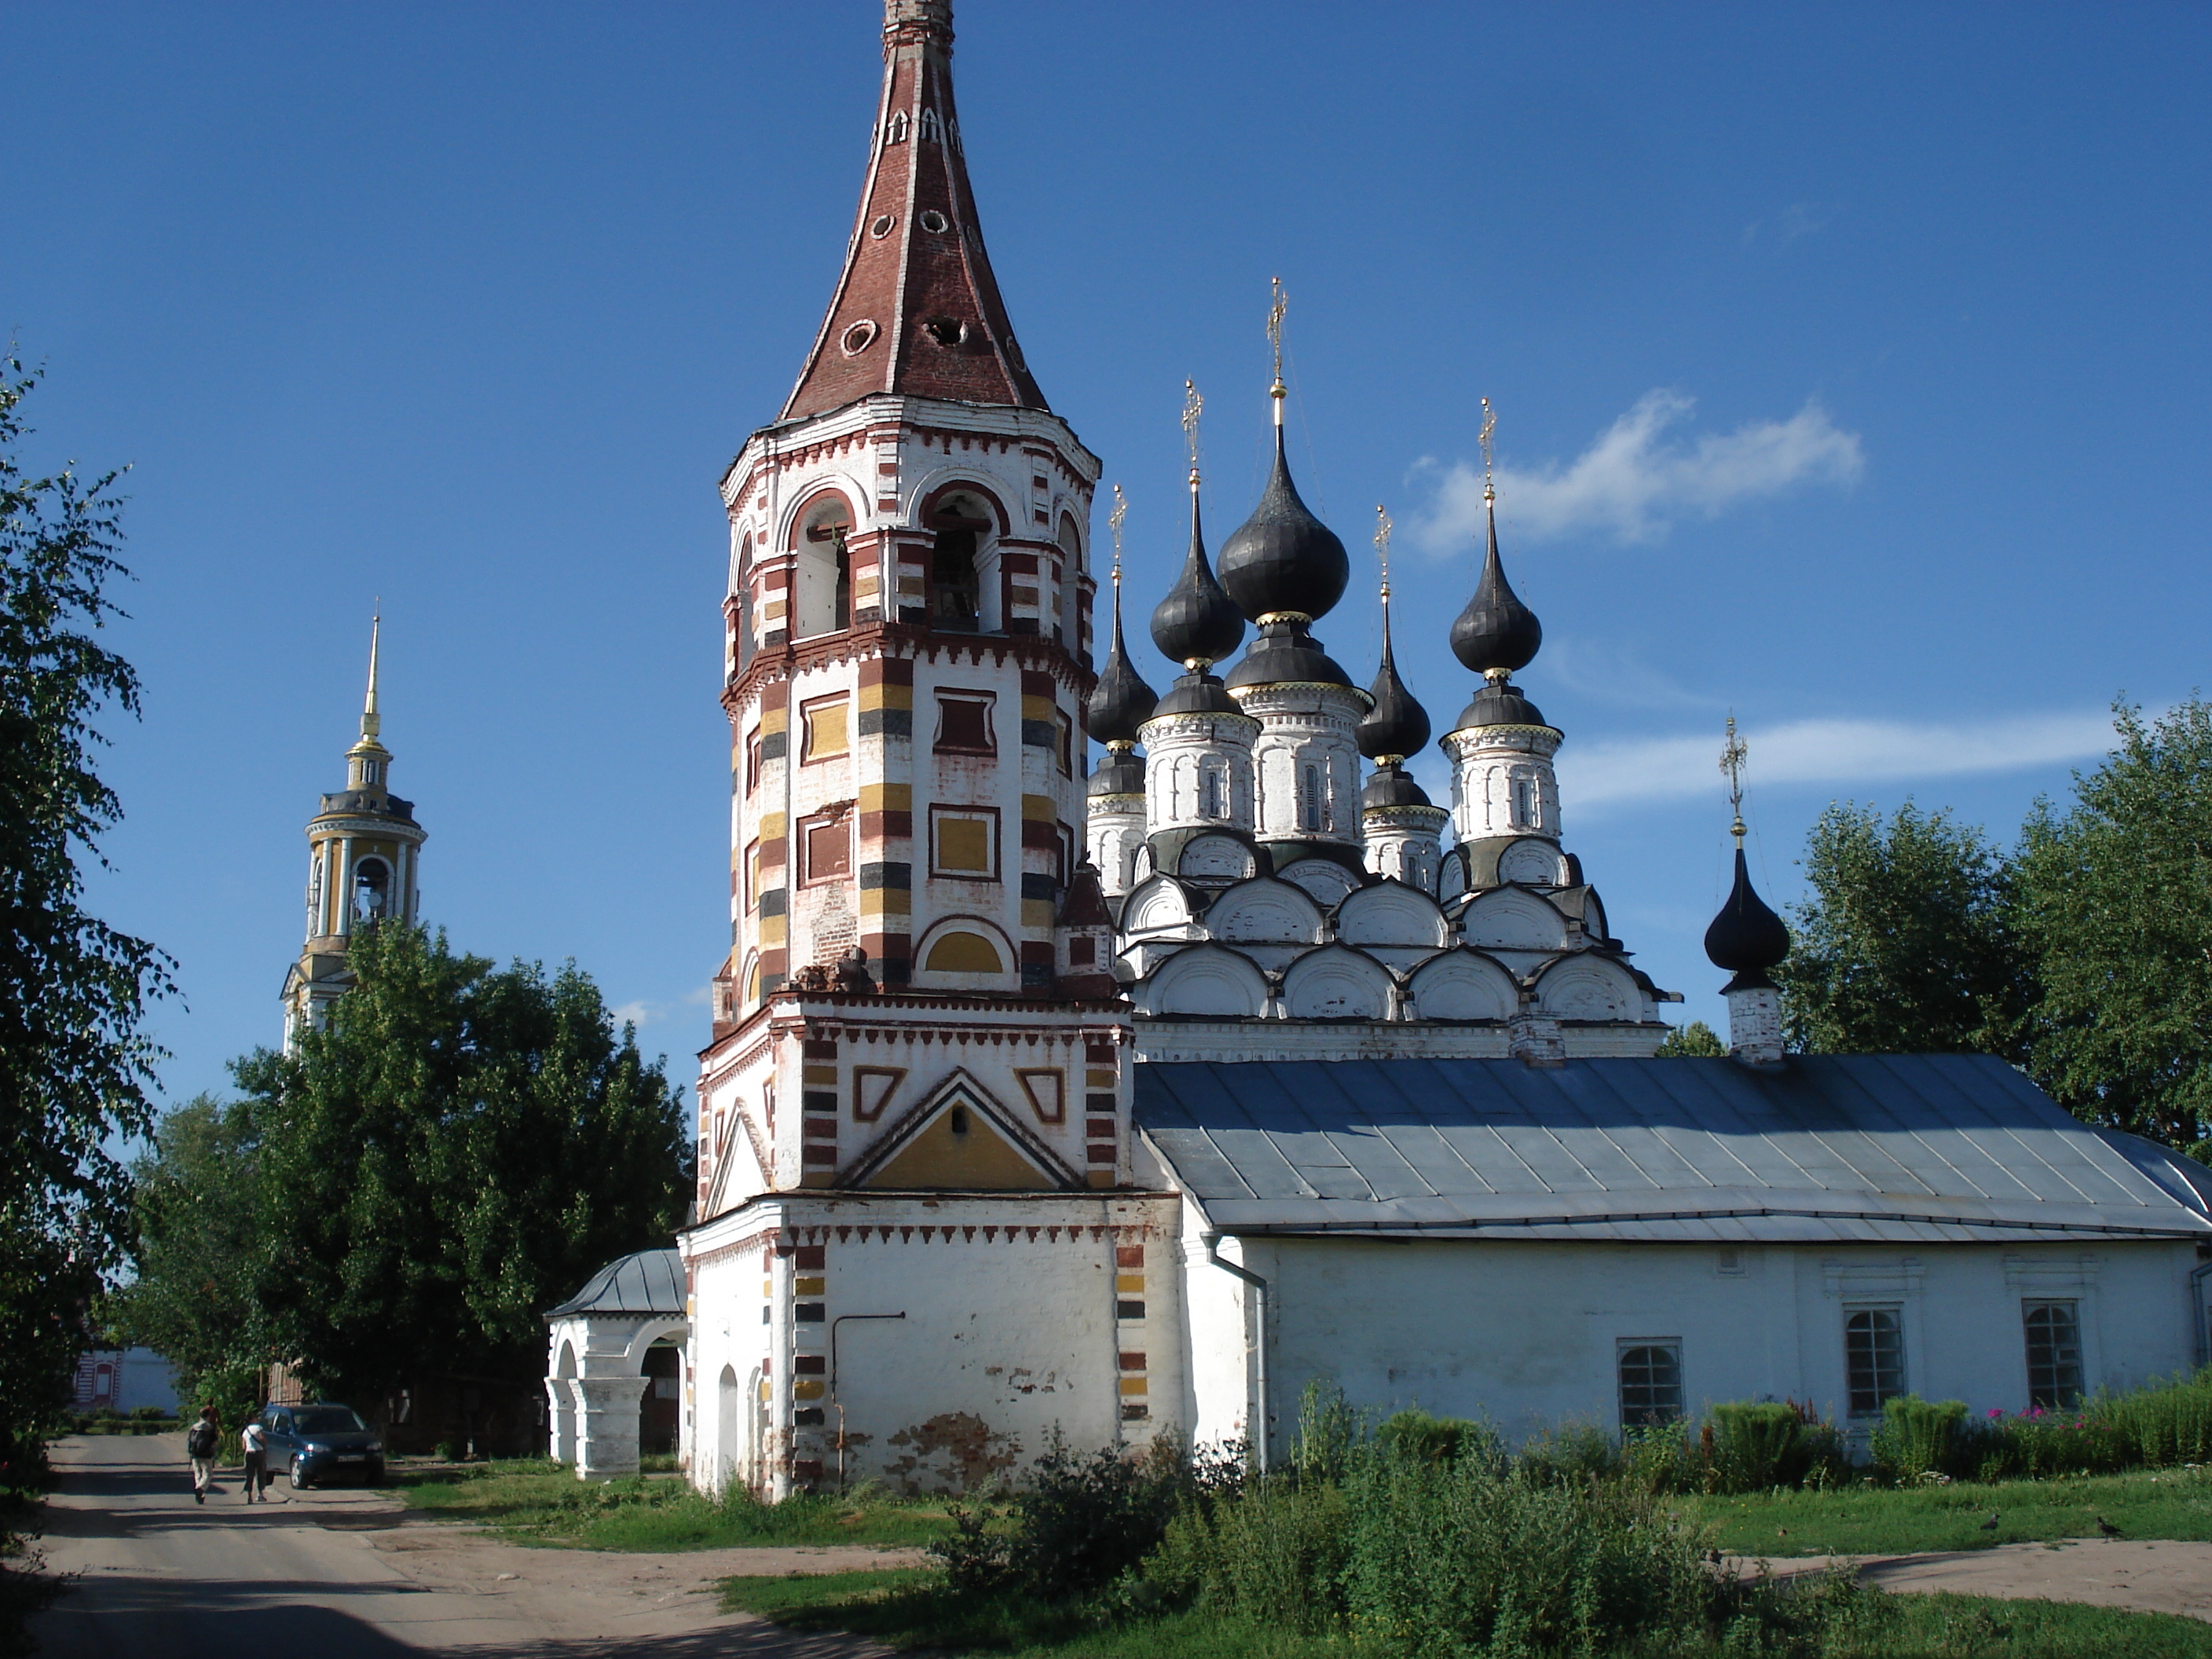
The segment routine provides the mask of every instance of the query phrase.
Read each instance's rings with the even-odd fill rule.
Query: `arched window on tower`
[[[1083,565],[1080,530],[1073,514],[1062,514],[1055,541],[1060,550],[1056,599],[1052,610],[1051,629],[1054,638],[1073,650],[1080,647],[1079,610],[1080,579]]]
[[[905,142],[908,131],[908,118],[903,110],[893,112],[887,125],[887,143],[896,144]]]
[[[1305,832],[1320,832],[1328,828],[1328,813],[1322,767],[1316,763],[1304,763],[1300,766],[1297,790],[1297,806],[1299,826]]]
[[[1534,829],[1539,827],[1539,791],[1536,779],[1532,775],[1523,774],[1515,776],[1512,782],[1512,806],[1514,827],[1517,829]]]
[[[1200,768],[1200,811],[1202,817],[1218,819],[1227,817],[1227,781],[1225,767],[1214,763],[1206,763]]]
[[[325,867],[325,852],[318,848],[313,854],[307,903],[308,921],[307,931],[311,936],[325,933],[324,918]]]
[[[931,516],[931,526],[935,532],[929,578],[929,625],[942,631],[975,632],[981,626],[981,599],[978,559],[984,536],[996,526],[985,501],[963,491],[946,497]]]
[[[365,923],[382,921],[391,914],[392,896],[391,868],[382,859],[372,856],[361,859],[356,866],[354,878],[354,915],[357,921]]]
[[[800,516],[800,527],[794,541],[797,570],[794,636],[803,638],[845,629],[850,626],[852,575],[848,538],[854,524],[851,509],[842,497],[832,493],[809,505]]]

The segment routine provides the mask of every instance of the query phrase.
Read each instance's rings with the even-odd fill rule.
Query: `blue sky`
[[[1178,558],[1182,381],[1206,393],[1207,518],[1217,539],[1245,515],[1263,475],[1267,278],[1288,284],[1292,459],[1309,500],[1360,553],[1381,501],[1398,521],[1399,659],[1443,730],[1473,689],[1443,641],[1475,574],[1468,535],[1480,395],[1498,405],[1502,532],[1510,574],[1547,629],[1522,687],[1562,728],[1565,831],[1639,962],[1701,1018],[1721,1013],[1698,939],[1722,890],[1727,812],[1713,759],[1730,708],[1747,728],[1756,867],[1771,898],[1793,896],[1805,828],[1831,799],[1950,805],[2001,834],[2100,750],[2114,695],[2162,707],[2204,678],[2212,14],[2199,7],[1215,5],[962,0],[957,60],[963,131],[996,270],[1043,389],[1127,492],[1131,609],[1141,618]],[[146,7],[17,0],[3,9],[0,319],[51,376],[32,403],[35,460],[132,465],[125,650],[145,674],[145,722],[115,722],[108,770],[127,807],[98,903],[177,956],[187,1004],[160,1013],[172,1096],[224,1084],[224,1060],[278,1035],[277,990],[301,933],[306,821],[354,732],[372,599],[386,610],[385,739],[426,827],[425,908],[469,950],[582,964],[684,1075],[706,1030],[702,989],[725,945],[726,732],[715,702],[726,538],[714,482],[749,430],[775,416],[829,297],[859,187],[879,64],[871,3]],[[1377,641],[1366,576],[1317,633],[1364,681]]]

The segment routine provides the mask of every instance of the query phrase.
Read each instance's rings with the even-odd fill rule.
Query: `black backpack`
[[[217,1432],[215,1425],[203,1419],[194,1425],[186,1437],[187,1454],[195,1458],[204,1458],[212,1455],[216,1448]]]

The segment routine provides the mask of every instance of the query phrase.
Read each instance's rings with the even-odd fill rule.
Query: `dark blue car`
[[[265,1407],[262,1420],[267,1433],[266,1466],[271,1476],[282,1470],[296,1490],[335,1479],[357,1479],[368,1485],[380,1485],[385,1476],[384,1449],[377,1433],[351,1408],[341,1404],[320,1403]]]

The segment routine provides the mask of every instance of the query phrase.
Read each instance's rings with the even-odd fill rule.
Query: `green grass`
[[[2098,1536],[2095,1518],[2100,1514],[2132,1539],[2212,1540],[2212,1469],[2174,1469],[2118,1475],[1887,1489],[1870,1486],[1679,1499],[1686,1515],[1715,1530],[1719,1548],[1746,1555],[1882,1554],[1972,1549],[1993,1545]],[[1993,1510],[1999,1516],[1996,1529],[1979,1529]]]
[[[939,1504],[887,1499],[879,1494],[859,1492],[846,1498],[799,1498],[770,1507],[740,1500],[724,1504],[692,1491],[679,1476],[651,1475],[607,1482],[582,1482],[568,1468],[542,1460],[520,1460],[450,1468],[396,1471],[392,1479],[408,1506],[447,1520],[477,1522],[518,1543],[651,1553],[760,1545],[918,1546],[945,1533],[951,1525]]]
[[[1309,1638],[1190,1611],[1102,1625],[1073,1609],[1049,1607],[1011,1598],[956,1596],[926,1571],[908,1570],[722,1580],[723,1609],[751,1612],[799,1632],[860,1634],[898,1649],[927,1649],[939,1659],[1346,1659],[1384,1650],[1344,1638]],[[2212,1659],[2212,1625],[2182,1617],[2045,1601],[2014,1601],[1949,1595],[1866,1593],[1861,1597],[1860,1618],[1798,1651],[1803,1659]],[[1720,1644],[1668,1643],[1650,1658],[1699,1659],[1727,1652]]]

